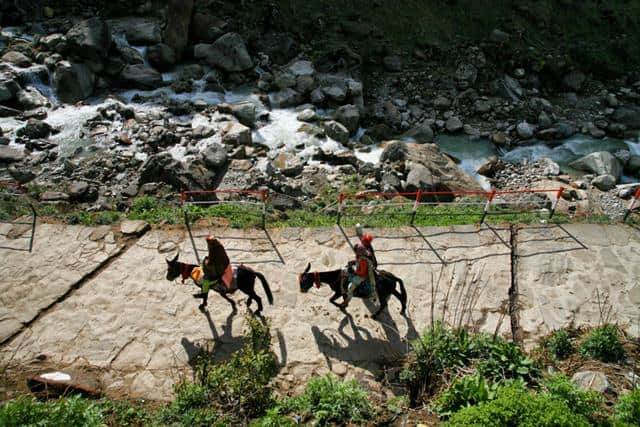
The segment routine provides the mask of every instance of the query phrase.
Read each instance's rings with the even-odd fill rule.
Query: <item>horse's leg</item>
[[[375,319],[387,306],[390,295],[391,294],[379,294],[380,307],[379,308],[371,317]]]
[[[261,299],[254,291],[250,296],[250,300],[252,299],[256,300],[257,304],[258,304],[258,308],[256,312],[257,313],[261,313],[263,309],[263,307]],[[247,307],[249,306],[249,302],[247,303]]]
[[[236,305],[235,303],[226,293],[222,292],[218,292],[224,299],[230,303],[234,312],[236,311]]]
[[[402,305],[401,310],[401,314],[406,314],[406,305],[403,301],[400,292],[394,289],[392,292],[393,295],[400,301]]]
[[[339,306],[339,304],[335,302],[342,294],[341,292],[337,291],[335,291],[333,296],[331,297],[329,301],[333,304],[337,306]]]

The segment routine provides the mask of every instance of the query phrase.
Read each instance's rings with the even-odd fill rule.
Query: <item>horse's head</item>
[[[312,287],[314,283],[314,279],[313,274],[309,274],[310,266],[310,262],[307,266],[307,267],[303,273],[299,275],[299,279],[300,291],[304,293],[305,293]]]
[[[172,281],[179,277],[181,273],[180,274],[180,269],[178,259],[179,254],[178,252],[172,260],[166,259],[167,265],[167,271],[166,278],[168,281]]]

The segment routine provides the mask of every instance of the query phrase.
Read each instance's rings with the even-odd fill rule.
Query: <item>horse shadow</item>
[[[384,338],[374,336],[369,329],[360,326],[356,324],[351,314],[347,313],[336,330],[329,329],[321,330],[316,326],[312,326],[311,330],[318,349],[324,356],[327,366],[332,370],[333,360],[338,360],[368,370],[375,375],[379,373],[377,367],[396,361],[404,357],[411,350],[410,341],[419,336],[412,321],[409,317],[403,317],[407,322],[407,334],[402,337],[393,318],[385,311],[379,315],[376,321],[380,324],[385,335]],[[351,334],[344,331],[349,327]]]

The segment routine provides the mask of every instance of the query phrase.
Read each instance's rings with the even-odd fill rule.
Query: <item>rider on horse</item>
[[[366,234],[360,237],[360,242],[354,246],[356,257],[355,261],[351,261],[347,267],[348,279],[347,295],[342,303],[340,304],[342,308],[347,307],[354,294],[356,288],[366,281],[369,281],[371,292],[370,298],[376,303],[378,302],[375,277],[375,269],[377,266],[377,262],[371,241],[373,240],[373,236]],[[357,226],[357,231],[359,236],[361,235],[360,231]]]
[[[210,289],[213,288],[223,293],[230,290],[232,286],[233,270],[228,256],[222,244],[213,236],[210,235],[206,238],[208,249],[208,256],[204,258],[202,269],[197,269],[193,271],[191,275],[193,280],[201,286],[201,292],[193,297],[205,299]]]

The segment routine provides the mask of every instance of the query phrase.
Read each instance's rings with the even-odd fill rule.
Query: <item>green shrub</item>
[[[308,382],[302,395],[291,399],[285,405],[290,412],[300,413],[305,418],[309,416],[313,417],[314,425],[325,426],[334,424],[343,425],[350,423],[363,423],[373,417],[374,409],[368,398],[367,393],[355,380],[343,382],[337,379],[332,374],[323,377],[315,378]]]
[[[105,416],[106,424],[110,426],[127,427],[141,427],[149,425],[152,420],[151,415],[145,408],[133,405],[127,402],[119,402],[107,401],[102,404],[102,409]]]
[[[561,329],[554,332],[544,345],[551,353],[556,359],[561,360],[565,359],[574,351],[569,335],[566,330]]]
[[[250,425],[252,427],[286,427],[293,426],[297,425],[291,417],[286,416],[281,413],[282,409],[278,406],[268,410],[264,416],[258,419],[251,422]]]
[[[201,385],[192,383],[181,383],[176,388],[176,398],[170,405],[160,410],[156,415],[156,422],[162,425],[177,425],[194,427],[225,426],[225,421],[219,419],[219,416],[212,404],[211,393],[209,389]]]
[[[0,407],[0,426],[9,427],[35,426],[48,427],[70,426],[97,427],[103,425],[103,416],[100,406],[95,402],[76,396],[48,402],[40,402],[30,396],[23,396],[6,403]]]
[[[585,339],[580,347],[580,354],[586,357],[600,360],[604,362],[617,362],[623,359],[624,355],[624,350],[619,338],[617,329],[614,325],[609,324],[595,328],[591,331]]]
[[[548,377],[543,383],[547,395],[555,399],[561,400],[577,414],[581,414],[595,424],[600,424],[606,417],[604,413],[604,400],[600,394],[594,391],[582,391],[574,384],[562,374],[556,374]]]
[[[535,383],[536,379],[540,376],[540,371],[533,360],[526,356],[516,344],[507,341],[497,336],[496,338],[482,343],[475,355],[478,359],[477,371],[486,378],[496,382],[506,379],[518,379],[528,383]]]
[[[486,381],[482,376],[475,374],[476,375],[467,376],[456,379],[434,402],[434,406],[435,412],[442,416],[446,417],[459,410],[464,407],[470,406],[493,399],[497,388],[497,384],[492,384]]]
[[[523,388],[522,385],[510,385],[498,389],[494,400],[489,401],[465,408],[452,415],[446,425],[459,427],[472,426],[487,426],[504,427],[509,426],[532,427],[575,427],[590,426],[589,422],[583,415],[574,413],[563,400],[555,399],[548,395],[536,394]]]
[[[640,390],[638,388],[621,396],[618,403],[614,408],[615,420],[615,425],[621,427],[636,426],[640,425]]]

